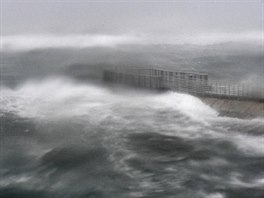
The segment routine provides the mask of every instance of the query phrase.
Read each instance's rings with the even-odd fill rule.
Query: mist
[[[134,198],[153,197],[172,198],[260,198],[264,195],[263,100],[264,87],[263,26],[263,1],[254,0],[229,1],[225,0],[205,1],[129,1],[37,0],[33,1],[15,0],[1,0],[0,81],[0,197],[58,198],[110,198],[123,197]],[[144,79],[143,88],[110,82],[103,78],[104,70],[119,69],[161,68],[165,71],[178,71],[205,72],[209,74],[205,85],[210,96],[187,93],[182,90],[147,86]],[[222,95],[213,95],[214,85],[209,83],[215,81],[233,85],[246,85],[254,100],[247,98],[239,98],[234,95],[221,98]]]
[[[158,67],[177,70],[203,70],[208,72],[211,79],[219,79],[258,85],[263,84],[263,31],[262,27],[263,21],[262,2],[257,0],[236,2],[224,1],[176,1],[154,2],[150,3],[146,1],[138,2],[131,2],[127,1],[117,2],[106,1],[102,2],[64,1],[46,1],[40,0],[33,2],[26,2],[18,0],[8,1],[3,0],[1,8],[3,7],[1,16],[2,20],[1,45],[2,62],[1,67],[5,77],[10,75],[13,66],[20,71],[16,79],[23,79],[53,75],[68,75],[78,70],[83,72],[87,79],[99,80],[103,69],[111,67]]]
[[[57,75],[65,75],[72,78],[82,78],[88,80],[101,81],[103,69],[118,67],[122,68],[145,67],[161,68],[175,70],[183,70],[204,71],[208,72],[210,80],[227,80],[234,83],[242,82],[247,84],[258,85],[263,84],[263,63],[262,46],[257,42],[251,42],[247,41],[241,42],[228,42],[230,41],[204,45],[199,45],[190,43],[186,44],[155,44],[149,43],[141,39],[127,36],[113,37],[104,37],[96,36],[92,38],[83,36],[84,37],[63,37],[57,40],[55,36],[44,40],[40,37],[28,37],[25,41],[23,36],[13,40],[9,38],[9,40],[2,42],[5,44],[2,50],[2,62],[1,66],[3,75],[2,82],[9,77],[14,69],[20,71],[16,75],[17,80],[25,80],[33,78],[40,78]],[[83,43],[83,39],[89,40]],[[56,42],[50,42],[50,40],[56,40]],[[93,42],[88,42],[91,38]]]

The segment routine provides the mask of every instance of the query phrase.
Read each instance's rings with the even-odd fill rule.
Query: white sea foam
[[[224,120],[218,117],[216,111],[212,109],[197,98],[186,94],[181,94],[173,92],[162,93],[164,94],[139,92],[137,94],[133,92],[126,93],[121,91],[120,93],[113,92],[108,89],[89,84],[82,84],[71,81],[67,79],[60,78],[58,79],[47,79],[43,81],[28,82],[20,87],[15,89],[2,88],[0,100],[1,108],[1,112],[11,112],[23,117],[38,119],[45,119],[49,120],[77,117],[83,119],[87,122],[97,125],[104,121],[112,121],[118,124],[119,127],[125,127],[132,130],[136,127],[146,127],[157,132],[167,133],[185,138],[216,138],[226,140],[237,146],[239,150],[252,155],[264,155],[263,140],[263,136],[257,136],[246,134],[240,134],[239,132],[227,133],[228,128],[223,127],[230,125],[229,121],[226,117]],[[170,114],[180,115],[180,118],[176,118],[170,117],[168,121],[165,116],[164,124],[156,123],[155,116],[160,115],[160,112],[165,112]],[[254,125],[262,121],[259,120],[245,121],[236,119],[236,122],[243,124],[245,122]],[[212,128],[216,120],[220,121],[222,127],[214,126],[217,128]],[[179,121],[182,116],[190,119]]]
[[[101,87],[88,84],[79,84],[69,80],[60,78],[61,79],[49,79],[42,81],[29,82],[16,89],[3,88],[1,94],[1,106],[4,111],[15,112],[21,116],[30,117],[59,117],[92,114],[98,114],[97,120],[98,119],[107,113],[130,113],[125,110],[141,109],[157,111],[155,110],[165,110],[169,109],[180,112],[194,119],[200,120],[211,116],[215,116],[216,112],[204,104],[198,99],[192,96],[185,94],[180,94],[171,92],[163,94],[152,94],[148,93],[144,94],[142,92],[137,95],[123,94],[117,94]],[[109,112],[111,111],[116,110],[115,112]]]
[[[3,187],[4,187],[16,184],[16,185],[26,183],[31,179],[31,177],[26,175],[23,175],[19,176],[11,176],[4,178],[3,177],[0,181],[0,188]]]
[[[245,132],[241,133],[241,129],[251,130],[256,128],[263,131],[264,129],[264,119],[262,118],[256,118],[251,120],[245,119],[232,118],[224,117],[220,117],[216,120],[218,121],[221,127],[217,127],[220,129],[221,133],[218,133],[218,138],[220,138],[228,141],[235,145],[239,150],[248,155],[254,155],[263,156],[264,154],[264,133],[261,133],[257,135],[253,133],[253,134]]]
[[[225,196],[221,193],[213,193],[211,194],[205,195],[205,197],[210,198],[225,198]]]
[[[243,135],[236,135],[231,139],[236,146],[241,150],[247,154],[250,155],[257,155],[264,156],[264,137],[263,135],[259,136]]]
[[[163,186],[158,182],[154,182],[152,173],[145,173],[127,163],[131,159],[137,159],[144,156],[136,152],[125,146],[119,132],[125,133],[131,128],[134,133],[141,133],[142,125],[147,128],[147,132],[159,133],[166,134],[168,130],[170,133],[182,138],[204,139],[211,138],[227,141],[237,146],[239,154],[260,155],[264,155],[263,150],[263,136],[256,136],[240,133],[236,131],[232,133],[227,133],[229,124],[235,121],[236,126],[239,124],[248,126],[258,124],[262,121],[258,119],[252,120],[227,119],[219,119],[216,112],[197,98],[186,94],[181,94],[173,92],[159,93],[147,93],[144,91],[123,91],[117,92],[100,86],[96,86],[88,83],[84,84],[63,78],[54,78],[41,81],[34,81],[28,82],[15,89],[11,89],[2,87],[1,91],[0,102],[2,112],[11,112],[23,117],[36,119],[42,121],[42,119],[56,121],[56,119],[73,118],[83,119],[84,123],[87,123],[87,127],[91,127],[95,126],[106,127],[106,132],[113,131],[113,133],[103,134],[108,149],[113,151],[108,159],[115,164],[115,169],[123,172],[128,176],[138,181],[143,181],[138,183],[140,188],[142,188],[142,194],[155,191],[163,191]],[[174,174],[175,178],[166,179],[166,184],[175,188],[182,188],[181,183],[189,172],[189,167],[194,167],[194,171],[199,171],[201,166],[206,167],[215,167],[219,169],[231,166],[233,162],[224,157],[214,156],[207,160],[192,160],[191,166],[187,164],[185,168],[188,169],[188,173],[177,166],[177,163],[173,163],[164,171]],[[0,183],[0,187],[16,185],[22,186],[26,189],[35,189],[40,183],[44,183],[45,179],[40,179],[31,174],[12,177],[6,177]],[[262,175],[252,179],[243,180],[240,174],[232,174],[224,182],[231,186],[240,187],[246,187],[263,188],[264,181]],[[31,148],[30,155],[35,157],[45,155],[49,148],[42,149],[33,147],[32,145],[25,144]],[[220,192],[199,192],[203,197],[214,198],[224,198],[228,196]],[[211,175],[201,173],[201,177],[208,181],[217,182],[222,182],[221,175]],[[64,183],[54,183],[55,189],[63,188]],[[158,123],[154,123],[163,112],[166,116]],[[208,149],[213,149],[214,144],[208,145]],[[175,120],[171,114],[179,115]],[[106,120],[107,126],[100,125]],[[220,121],[222,128],[215,124]],[[91,136],[82,136],[87,140]],[[175,156],[174,160],[183,156]],[[118,123],[113,126],[113,122]],[[87,145],[91,142],[87,141]],[[197,148],[201,148],[199,144]]]
[[[197,120],[201,121],[207,119],[205,118],[215,117],[217,116],[217,112],[208,106],[203,103],[199,98],[187,94],[183,94],[174,92],[169,92],[169,93],[158,96],[154,98],[155,103],[159,104],[162,108],[167,107],[165,108],[170,108],[180,112],[196,120]]]
[[[89,113],[96,113],[95,109],[107,104],[105,96],[110,94],[105,93],[108,92],[103,89],[99,89],[94,86],[78,85],[68,80],[62,79],[50,79],[45,81],[41,81],[29,82],[14,90],[12,89],[3,88],[1,94],[1,105],[3,110],[7,112],[14,112],[23,117],[38,118],[43,118],[66,117],[80,115],[80,116]],[[112,100],[108,98],[110,102]]]

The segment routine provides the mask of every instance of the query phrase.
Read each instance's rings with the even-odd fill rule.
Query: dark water
[[[16,66],[7,79],[6,83],[2,83],[0,100],[1,108],[0,194],[0,198],[47,198],[122,197],[142,197],[213,198],[261,198],[264,194],[264,152],[263,141],[264,129],[263,118],[258,118],[251,120],[245,120],[233,118],[219,117],[217,112],[204,104],[199,99],[189,95],[170,92],[164,93],[153,93],[140,90],[114,89],[88,82],[78,82],[66,77],[51,76],[47,75],[41,78],[30,69],[18,71]],[[10,84],[15,78],[18,82]],[[21,77],[16,79],[14,73]],[[22,69],[29,65],[23,64]],[[24,78],[26,74],[31,77]]]

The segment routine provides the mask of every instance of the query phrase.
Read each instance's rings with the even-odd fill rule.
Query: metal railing
[[[196,73],[179,71],[169,71],[157,69],[117,69],[113,70],[104,70],[104,80],[113,82],[132,86],[139,87],[158,89],[163,89],[172,90],[185,93],[189,93],[195,95],[207,96],[221,98],[239,99],[260,100],[264,100],[264,92],[263,88],[257,87],[251,87],[246,84],[235,84],[230,82],[213,80],[208,80],[208,75],[204,72],[201,73],[197,72]],[[192,78],[195,76],[197,78]]]

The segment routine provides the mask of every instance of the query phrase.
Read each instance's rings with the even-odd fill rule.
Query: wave
[[[3,141],[3,145],[6,151],[2,159],[13,164],[3,163],[3,171],[8,170],[9,174],[4,174],[0,186],[0,191],[12,190],[20,194],[26,191],[32,193],[37,189],[46,193],[46,186],[54,179],[53,192],[70,193],[69,197],[75,197],[74,193],[70,187],[75,184],[77,178],[81,185],[78,193],[83,193],[90,190],[87,186],[98,189],[98,192],[109,192],[106,187],[119,190],[121,182],[124,186],[133,186],[129,190],[128,197],[138,197],[138,192],[141,196],[165,191],[182,192],[188,187],[191,193],[203,197],[219,198],[228,195],[230,189],[254,190],[259,192],[263,187],[263,175],[255,175],[260,168],[263,156],[263,132],[251,135],[249,131],[263,128],[263,119],[246,120],[218,117],[216,112],[197,98],[189,95],[172,92],[158,93],[141,90],[107,87],[86,83],[82,83],[65,78],[54,77],[42,80],[29,81],[14,89],[1,86],[0,106],[0,119],[4,116],[11,120],[7,125],[11,123],[12,127],[4,125],[4,137],[11,133],[9,141]],[[205,188],[199,191],[192,189],[193,181],[210,186],[224,186],[225,191],[217,189],[212,191]],[[113,175],[119,179],[117,183],[112,180]],[[249,133],[241,133],[242,128]],[[39,177],[47,173],[48,177]],[[17,116],[8,116],[13,114]]]
[[[8,113],[13,113],[19,116],[32,119],[54,121],[64,119],[75,119],[80,120],[92,126],[119,127],[132,131],[150,130],[155,133],[160,133],[177,136],[186,139],[195,139],[200,138],[213,139],[217,139],[230,142],[243,152],[250,155],[263,155],[263,151],[262,140],[263,134],[252,134],[243,132],[242,128],[249,131],[255,129],[256,126],[263,127],[263,119],[245,120],[218,117],[218,113],[207,105],[203,103],[200,99],[190,95],[173,92],[160,93],[141,91],[111,89],[97,85],[77,82],[64,78],[51,78],[40,81],[30,81],[14,89],[2,87],[0,101],[2,115]]]
[[[115,47],[121,45],[139,43],[140,39],[132,35],[55,35],[43,34],[41,35],[14,35],[2,36],[1,41],[1,51],[20,51],[36,49],[49,48],[77,48],[77,49],[93,47]]]
[[[260,45],[262,38],[262,32],[254,31],[249,32],[229,33],[224,32],[212,33],[189,34],[175,35],[154,35],[141,33],[125,34],[114,35],[102,34],[76,34],[66,35],[46,34],[12,35],[5,35],[1,37],[1,51],[26,51],[35,49],[56,48],[71,48],[78,49],[96,47],[115,47],[125,45],[185,45],[183,44],[192,45],[201,45],[201,46],[218,44],[225,43],[248,43]]]
[[[143,109],[151,111],[175,111],[197,120],[208,117],[218,115],[215,111],[203,103],[197,98],[189,95],[172,92],[163,93],[163,94],[140,92],[136,93],[132,91],[128,92],[124,90],[119,93],[117,93],[106,88],[94,85],[88,83],[84,84],[65,78],[52,78],[39,81],[30,81],[15,89],[6,88],[2,87],[1,98],[1,104],[5,112],[15,112],[24,117],[44,117],[48,118],[51,117],[80,116],[91,113],[93,111],[97,111],[102,115],[103,113],[111,110],[113,114],[121,114],[126,112],[119,112],[121,108],[134,111],[136,109]],[[119,109],[114,113],[115,107],[119,107]]]

